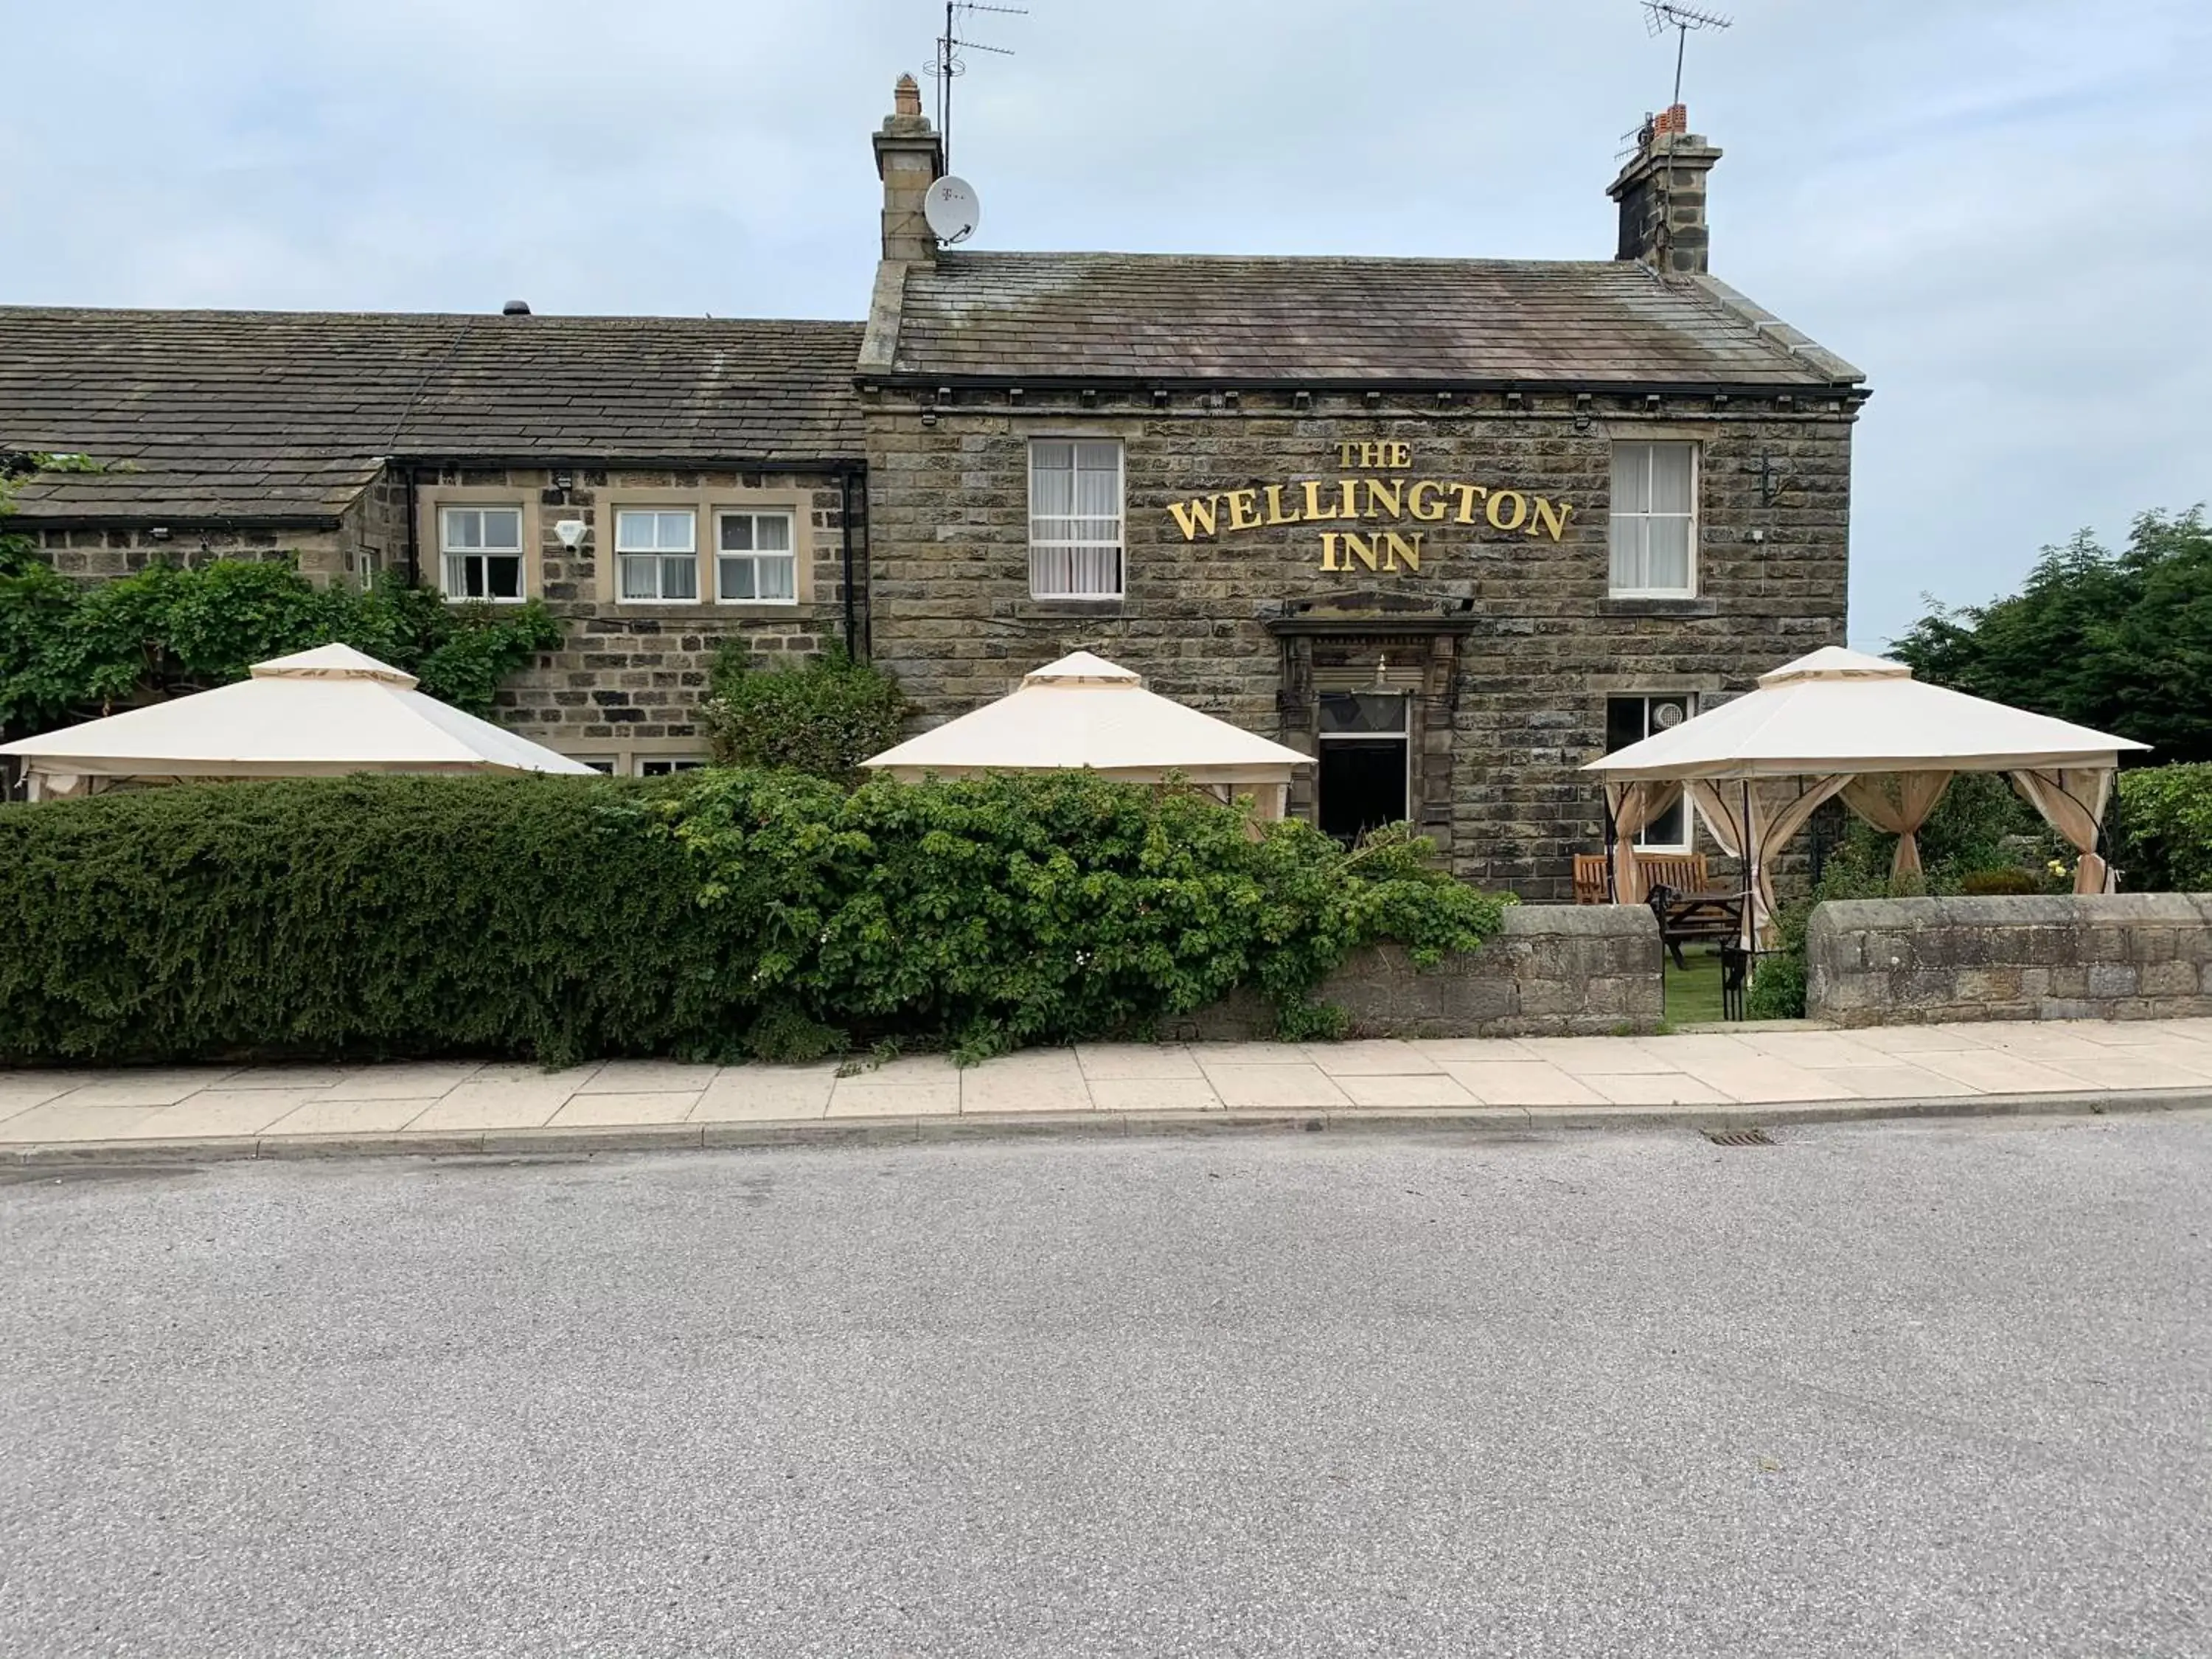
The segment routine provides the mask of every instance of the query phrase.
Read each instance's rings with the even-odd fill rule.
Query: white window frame
[[[1033,599],[1117,601],[1125,599],[1127,583],[1125,446],[1121,440],[1095,436],[1057,436],[1042,434],[1030,439],[1028,453],[1029,556],[1030,592]],[[1112,538],[1041,538],[1037,531],[1041,520],[1053,518],[1098,517],[1095,515],[1060,514],[1041,515],[1036,511],[1038,447],[1048,444],[1070,446],[1073,461],[1084,445],[1110,447],[1115,461]],[[1040,586],[1039,553],[1099,552],[1110,548],[1118,580],[1111,591],[1074,592]],[[1080,477],[1079,464],[1073,476]]]
[[[440,590],[452,601],[498,605],[521,605],[528,599],[527,536],[528,517],[524,501],[447,501],[437,507]],[[459,514],[484,515],[495,513],[513,513],[516,527],[516,541],[513,547],[454,547],[451,542],[453,518]],[[515,561],[517,592],[511,597],[490,593],[490,559],[512,557]],[[468,561],[482,561],[484,593],[469,594],[465,577],[457,587],[454,579],[456,560],[462,561],[465,570]]]
[[[659,776],[704,769],[712,763],[710,757],[703,755],[653,755],[639,754],[632,757],[632,770],[636,776]]]
[[[614,509],[614,556],[617,599],[621,604],[696,606],[702,603],[701,564],[698,530],[700,515],[696,507],[685,504],[653,504],[617,505]],[[650,548],[625,548],[622,538],[624,520],[641,515],[650,516],[655,520],[655,545]],[[664,517],[686,518],[692,526],[689,550],[659,547],[658,521]],[[626,577],[628,560],[650,560],[655,573],[653,594],[630,594]],[[664,594],[667,564],[671,562],[689,562],[692,574],[693,595],[670,597]]]
[[[713,512],[714,539],[708,555],[713,569],[714,602],[719,605],[796,607],[799,603],[798,517],[796,511],[789,507],[717,507]],[[781,520],[786,526],[786,548],[780,551],[726,552],[721,544],[723,522],[734,518]],[[756,597],[740,598],[726,595],[722,591],[722,568],[724,560],[750,560],[754,566]],[[764,560],[781,560],[790,566],[789,595],[777,598],[758,598],[760,566]]]
[[[1607,702],[1640,701],[1644,707],[1642,727],[1644,738],[1657,735],[1660,730],[1652,724],[1652,705],[1662,702],[1678,702],[1682,706],[1686,722],[1698,713],[1698,694],[1695,692],[1629,692],[1608,693]],[[1682,833],[1680,841],[1662,842],[1649,838],[1648,830],[1638,832],[1634,842],[1636,851],[1665,854],[1686,854],[1693,851],[1696,837],[1696,808],[1685,792],[1678,803],[1681,812]]]
[[[1702,445],[1694,440],[1658,438],[1616,441],[1608,460],[1617,466],[1620,451],[1636,447],[1646,451],[1646,501],[1655,494],[1650,487],[1657,450],[1680,448],[1687,450],[1689,464],[1689,507],[1686,514],[1625,509],[1615,501],[1611,504],[1607,550],[1609,597],[1619,599],[1693,599],[1698,593]],[[1686,520],[1686,585],[1680,587],[1617,586],[1612,583],[1614,528],[1625,521],[1644,522]],[[1650,554],[1647,536],[1643,552],[1644,574],[1650,574]]]

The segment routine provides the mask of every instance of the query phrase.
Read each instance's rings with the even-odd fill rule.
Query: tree
[[[2136,518],[2124,550],[2107,551],[2085,530],[2063,547],[2045,548],[2021,592],[1980,606],[1950,609],[1935,605],[1892,649],[1926,680],[2151,744],[2160,763],[2212,760],[2212,532],[2201,506],[2178,516],[2148,512]]]
[[[479,715],[489,714],[498,682],[563,639],[562,627],[543,606],[452,605],[436,592],[388,577],[365,591],[314,586],[289,561],[216,561],[191,570],[164,563],[122,579],[89,585],[58,574],[24,537],[0,532],[0,733],[15,738],[243,678],[253,662],[333,641],[349,644],[417,676],[423,691]],[[0,473],[0,517],[9,510],[9,480]],[[51,471],[54,458],[30,457],[38,470]]]

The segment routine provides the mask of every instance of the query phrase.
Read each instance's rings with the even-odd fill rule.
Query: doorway
[[[1407,696],[1397,691],[1322,692],[1318,698],[1317,818],[1322,832],[1348,844],[1373,829],[1408,817],[1410,763]]]

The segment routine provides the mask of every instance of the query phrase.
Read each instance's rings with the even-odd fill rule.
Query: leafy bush
[[[218,560],[189,570],[164,564],[114,580],[85,584],[59,575],[19,538],[0,538],[0,732],[24,736],[132,706],[242,679],[253,662],[333,641],[347,643],[416,675],[425,692],[477,714],[488,714],[498,682],[562,641],[562,628],[543,606],[453,605],[442,595],[386,575],[367,591],[313,586],[288,561]]]
[[[2132,769],[2122,773],[2118,781],[2114,862],[2120,870],[2124,886],[2132,890],[2212,891],[2212,763]]]
[[[1132,1031],[1249,985],[1267,995],[1301,1036],[1329,1024],[1308,1004],[1313,986],[1357,945],[1395,938],[1424,961],[1474,946],[1498,927],[1501,902],[1462,887],[1427,866],[1425,844],[1401,833],[1349,854],[1304,823],[1265,824],[1202,798],[1072,775],[907,786],[877,779],[855,790],[797,774],[736,771],[663,780],[355,778],[184,787],[0,811],[0,1061],[166,1060],[248,1054],[347,1055],[512,1054],[556,1063],[606,1054],[806,1057],[887,1039],[949,1043],[966,1054]]]
[[[802,665],[764,669],[754,664],[741,641],[732,641],[717,654],[703,714],[718,762],[729,766],[789,769],[840,781],[853,779],[863,760],[896,744],[911,706],[889,672],[869,663],[857,662],[835,644],[804,659]]]
[[[2027,896],[2044,892],[2050,883],[2032,872],[2015,866],[1970,871],[1959,879],[1959,890],[1964,896]]]

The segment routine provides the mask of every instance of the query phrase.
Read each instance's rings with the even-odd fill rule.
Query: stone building
[[[509,686],[501,715],[553,747],[626,771],[685,763],[704,754],[696,705],[714,649],[730,636],[784,656],[838,638],[894,669],[930,724],[1002,694],[1030,665],[1083,647],[1138,669],[1160,690],[1316,756],[1292,807],[1338,833],[1411,817],[1471,880],[1564,898],[1573,854],[1601,844],[1602,809],[1577,765],[1743,688],[1763,669],[1844,635],[1851,423],[1867,392],[1862,375],[1709,275],[1704,187],[1719,154],[1672,111],[1652,125],[1609,190],[1620,207],[1617,257],[1578,262],[1026,253],[939,248],[921,216],[943,154],[908,80],[873,142],[883,188],[880,263],[866,324],[531,317],[320,316],[0,309],[0,449],[83,452],[129,470],[41,476],[23,492],[22,519],[63,569],[93,579],[156,559],[288,550],[332,581],[402,568],[466,600],[540,596],[568,623],[568,641]],[[1677,816],[1645,838],[1668,846],[1693,833]]]

